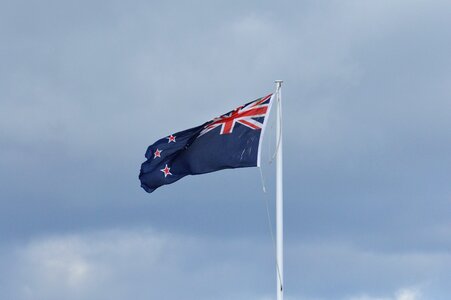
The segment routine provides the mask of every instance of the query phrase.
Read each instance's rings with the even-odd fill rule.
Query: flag
[[[141,166],[139,178],[143,189],[149,193],[163,185],[170,184],[186,176],[212,172],[224,169],[260,166],[260,150],[262,138],[274,95],[270,94],[254,101],[250,102],[199,126],[168,135],[149,146],[145,154],[147,160]]]

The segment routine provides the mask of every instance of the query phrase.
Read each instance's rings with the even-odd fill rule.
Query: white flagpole
[[[277,285],[277,300],[283,300],[283,291],[284,287],[283,274],[283,167],[282,144],[282,99],[281,90],[282,80],[276,80],[276,98],[278,106],[277,113],[277,121],[276,144],[277,142],[276,151],[276,251]]]

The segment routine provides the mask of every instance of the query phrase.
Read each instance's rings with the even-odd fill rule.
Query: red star
[[[164,173],[165,179],[168,175],[172,175],[172,173],[170,173],[170,169],[167,165],[167,163],[165,167],[166,168],[159,170],[161,171]]]
[[[163,152],[163,150],[159,150],[158,147],[154,153],[154,159],[158,157],[161,157],[161,152]]]
[[[171,134],[168,138],[167,136],[168,140],[168,143],[173,142],[175,143],[176,142],[175,138],[177,137]]]

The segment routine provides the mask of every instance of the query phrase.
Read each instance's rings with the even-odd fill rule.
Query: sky
[[[169,134],[201,124],[240,105],[275,91],[274,79],[283,79],[285,232],[285,298],[291,300],[445,300],[451,297],[451,37],[451,3],[447,1],[226,1],[12,1],[0,0],[0,299],[36,299],[169,299],[206,300],[275,299],[276,281],[274,248],[268,225],[274,225],[274,218],[267,220],[266,202],[274,215],[274,163],[270,163],[275,143],[274,117],[266,131],[262,171],[267,190],[264,194],[258,168],[229,170],[185,178],[148,194],[141,189],[138,176],[147,146]]]

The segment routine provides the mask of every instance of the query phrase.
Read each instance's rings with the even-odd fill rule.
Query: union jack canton
[[[254,101],[250,102],[199,126],[172,134],[157,141],[148,147],[145,156],[147,160],[141,166],[139,178],[144,189],[150,193],[160,186],[172,183],[188,175],[202,174],[230,168],[253,167],[260,165],[260,146],[263,134],[273,100],[273,93]]]

